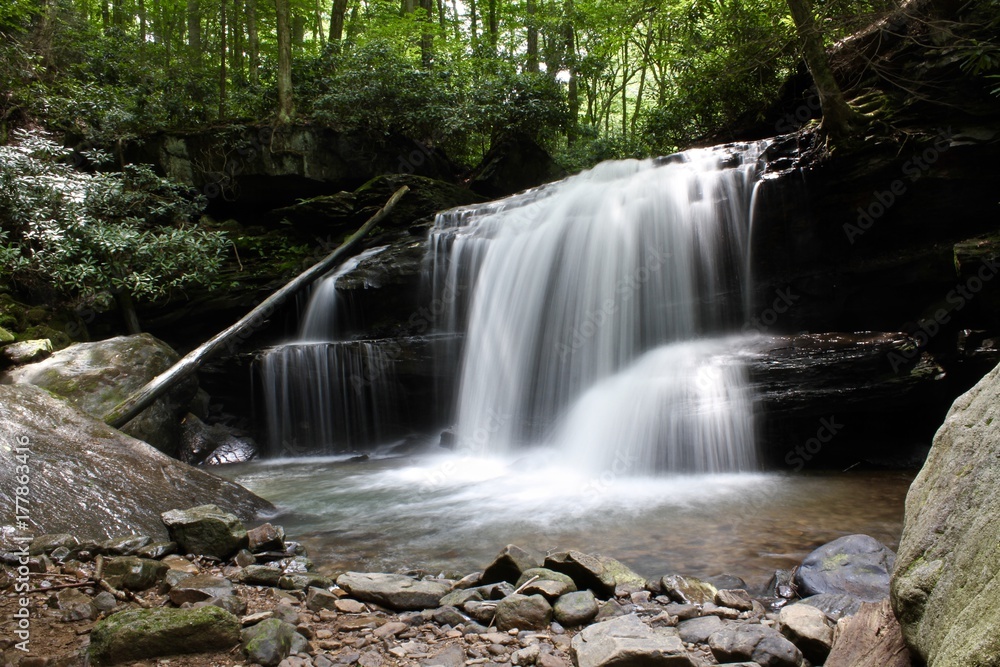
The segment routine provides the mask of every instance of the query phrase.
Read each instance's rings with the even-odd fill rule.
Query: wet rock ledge
[[[6,529],[0,559],[0,612],[4,617],[0,664],[24,667],[122,664],[151,665],[167,655],[171,665],[260,665],[281,667],[527,665],[546,667],[633,665],[779,667],[858,666],[855,655],[896,656],[879,667],[911,664],[888,604],[889,576],[896,555],[868,535],[845,536],[816,550],[794,571],[778,571],[764,590],[751,590],[739,577],[724,575],[704,581],[674,573],[648,580],[612,558],[572,551],[540,554],[509,544],[480,572],[452,579],[418,573],[340,573],[334,578],[319,573],[301,545],[287,540],[281,527],[266,523],[248,530],[234,514],[206,505],[162,513],[167,540],[134,534],[101,541],[83,540],[68,534],[39,535],[30,540]],[[18,614],[27,615],[28,645],[17,644]]]

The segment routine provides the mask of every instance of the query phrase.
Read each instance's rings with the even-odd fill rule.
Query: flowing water
[[[412,570],[466,574],[482,569],[505,544],[512,543],[541,550],[572,548],[617,557],[647,578],[675,572],[698,576],[732,573],[762,587],[775,569],[796,566],[812,548],[848,533],[867,533],[895,548],[901,529],[904,497],[913,472],[796,474],[755,473],[650,477],[616,473],[613,466],[597,476],[566,466],[559,451],[534,450],[520,458],[442,454],[352,462],[328,458],[270,460],[223,468],[221,472],[281,506],[285,512],[274,520],[307,545],[311,556],[326,572]]]
[[[749,241],[753,203],[763,144],[689,151],[663,160],[608,162],[584,174],[500,201],[439,214],[428,241],[426,278],[434,301],[447,306],[435,327],[442,340],[454,341],[437,377],[455,377],[458,385],[451,453],[442,451],[433,435],[423,455],[389,456],[378,424],[395,409],[393,363],[371,342],[339,340],[347,308],[337,291],[337,281],[365,257],[341,267],[314,291],[298,342],[269,350],[260,361],[273,453],[372,451],[372,459],[360,462],[341,457],[266,460],[221,471],[283,508],[279,521],[330,571],[420,569],[464,574],[483,567],[504,544],[517,543],[542,550],[576,548],[619,558],[646,576],[675,572],[704,576],[730,572],[761,586],[776,568],[795,566],[811,548],[845,534],[864,531],[894,547],[910,473],[781,474],[760,472],[754,434],[755,396],[738,353],[748,341],[737,333],[749,307]]]

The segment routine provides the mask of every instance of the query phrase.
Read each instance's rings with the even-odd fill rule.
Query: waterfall
[[[658,470],[722,471],[752,469],[757,461],[753,450],[752,397],[743,369],[730,351],[739,342],[728,337],[744,320],[750,203],[764,144],[696,150],[658,160],[608,162],[565,181],[486,205],[445,212],[437,217],[427,251],[435,293],[455,295],[440,325],[445,330],[466,333],[460,362],[456,438],[495,454],[533,443],[547,442],[561,447],[570,460],[605,468],[618,457],[628,460],[636,472]]]
[[[337,288],[338,281],[356,268],[365,260],[385,250],[385,245],[365,251],[347,261],[321,280],[312,290],[296,341],[265,350],[256,363],[263,388],[269,447],[272,453],[290,455],[321,451],[355,451],[360,447],[380,442],[384,435],[383,424],[398,412],[399,403],[393,349],[374,341],[341,340],[344,323],[351,320],[348,305]]]

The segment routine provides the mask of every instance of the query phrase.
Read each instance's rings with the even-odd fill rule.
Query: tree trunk
[[[277,117],[278,124],[286,124],[290,123],[294,114],[293,96],[291,74],[291,28],[289,20],[289,0],[275,0],[276,6],[278,53],[278,62],[277,81],[279,106]]]
[[[305,29],[307,21],[305,16],[299,15],[293,13],[291,22],[292,28],[292,43],[296,50],[301,50],[304,45]]]
[[[329,35],[330,42],[339,41],[343,39],[345,18],[347,7],[347,0],[333,0],[331,12]]]
[[[140,49],[144,48],[146,40],[147,30],[147,21],[145,4],[144,0],[138,0],[137,7],[139,23],[139,27]]]
[[[575,11],[574,0],[566,0],[564,6],[564,24],[563,29],[564,33],[566,66],[569,72],[569,77],[567,94],[569,107],[569,119],[567,129],[567,142],[571,145],[576,142],[579,132],[579,118],[580,104],[577,69],[577,59],[575,33]]]
[[[125,325],[127,333],[131,335],[142,333],[135,306],[132,296],[127,290],[123,289],[114,293],[114,296]]]
[[[498,21],[497,0],[488,0],[488,37],[490,46],[494,55],[497,53],[498,39],[498,32],[499,30]]]
[[[421,9],[423,13],[420,20],[422,24],[420,41],[422,65],[425,69],[429,69],[433,66],[434,54],[433,46],[434,34],[434,0],[419,0]]]
[[[478,30],[478,19],[477,4],[476,0],[470,0],[469,4],[470,10],[470,34],[473,51],[474,53],[477,49],[479,39]]]
[[[103,33],[108,36],[111,26],[110,7],[109,0],[101,0],[101,12]]]
[[[833,138],[842,138],[850,135],[857,115],[847,103],[840,88],[835,79],[823,45],[823,40],[815,18],[810,0],[786,0],[802,44],[803,55],[818,92],[823,116],[821,129]]]
[[[250,81],[254,84],[259,83],[259,68],[260,64],[259,53],[259,41],[257,25],[256,6],[257,0],[246,0],[246,14],[249,64],[250,70],[249,75]]]
[[[219,94],[218,115],[219,119],[223,119],[225,115],[227,91],[227,32],[228,28],[227,19],[228,14],[227,9],[227,0],[222,0],[220,7],[220,54],[219,77]]]
[[[390,213],[396,204],[410,189],[404,186],[393,194],[384,207],[380,210],[342,244],[325,258],[281,288],[240,320],[188,354],[166,371],[157,376],[141,389],[133,394],[103,417],[106,423],[116,428],[121,428],[179,382],[193,374],[204,362],[225,347],[233,350],[257,328],[269,319],[282,303],[334,267],[336,263],[351,250],[378,224]]]
[[[187,0],[188,41],[188,45],[192,62],[196,62],[200,58],[202,46],[201,43],[201,13],[199,0]]]
[[[527,40],[526,44],[527,56],[525,70],[534,73],[539,73],[539,55],[538,44],[539,34],[537,24],[537,7],[536,0],[527,0],[526,6],[527,22]]]

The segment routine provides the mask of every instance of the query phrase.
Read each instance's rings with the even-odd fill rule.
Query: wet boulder
[[[204,505],[184,510],[174,509],[161,514],[163,522],[167,527],[171,539],[176,542],[183,552],[209,556],[224,560],[249,544],[247,531],[238,517],[222,510],[217,505]]]
[[[353,597],[364,602],[372,602],[399,611],[413,610],[417,611],[439,606],[441,598],[449,592],[449,585],[433,580],[419,580],[402,575],[393,574],[348,572],[337,578],[336,583]]]
[[[181,654],[228,650],[240,642],[240,622],[235,616],[217,607],[209,606],[196,609],[172,609],[166,608],[126,610],[110,616],[97,624],[92,631],[89,653],[93,665],[112,665],[124,662]]]
[[[246,520],[274,507],[241,486],[171,459],[144,442],[131,438],[38,387],[22,384],[0,386],[0,429],[11,435],[10,447],[0,447],[0,503],[14,508],[14,472],[20,463],[17,456],[26,456],[31,467],[32,529],[38,533],[69,533],[77,536],[110,538],[130,534],[146,535],[163,542],[168,536],[159,514],[174,508],[210,501]]]
[[[99,419],[159,374],[171,367],[180,357],[166,344],[147,333],[88,343],[78,343],[53,354],[43,361],[18,367],[0,375],[0,382],[11,384],[30,383],[67,399],[85,412]],[[181,435],[180,420],[197,389],[197,382],[192,379],[183,382],[144,411],[122,429],[126,433],[152,445],[168,455],[177,457]]]
[[[877,601],[888,597],[890,576],[895,560],[895,553],[868,535],[848,535],[821,546],[807,556],[796,573],[795,581],[803,595],[808,596],[827,593],[848,594],[864,601]]]

